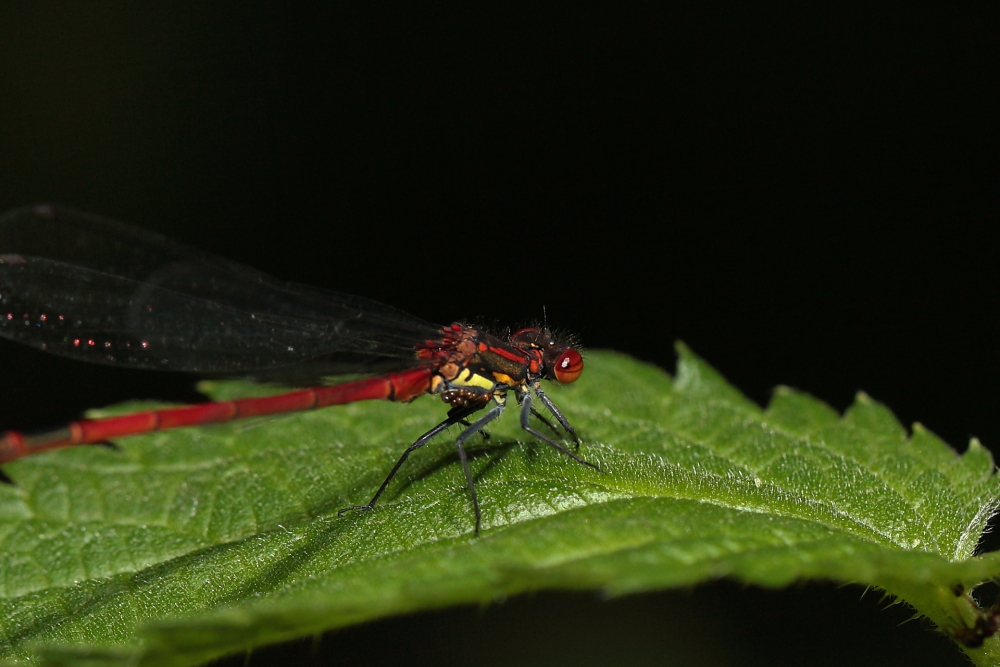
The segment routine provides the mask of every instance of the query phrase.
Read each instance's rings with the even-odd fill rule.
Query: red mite
[[[542,379],[571,384],[581,375],[584,363],[578,351],[554,338],[547,328],[522,328],[505,340],[460,324],[437,326],[368,299],[277,280],[252,269],[121,223],[49,205],[14,210],[0,217],[0,336],[66,357],[122,367],[179,371],[315,386],[283,394],[147,411],[123,416],[75,421],[59,430],[29,435],[9,430],[0,437],[0,464],[46,450],[76,445],[106,443],[109,439],[148,432],[379,399],[407,402],[423,394],[436,394],[451,407],[445,419],[406,448],[369,503],[340,510],[372,509],[408,455],[454,424],[464,425],[456,443],[480,531],[481,514],[463,443],[502,414],[510,391],[520,406],[520,425],[525,431],[581,463],[599,469],[530,425],[533,415],[559,436],[559,429],[534,409],[534,397],[546,407],[578,447],[581,442],[571,425],[540,387]],[[323,387],[325,377],[351,373],[370,377]],[[467,419],[484,408],[486,412],[472,423]]]

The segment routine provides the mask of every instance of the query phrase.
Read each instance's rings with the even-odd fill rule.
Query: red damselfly
[[[8,431],[0,437],[0,464],[46,450],[77,445],[105,443],[114,438],[177,427],[199,425],[376,399],[407,402],[423,394],[439,395],[450,407],[446,418],[419,438],[403,452],[369,503],[341,510],[371,509],[410,454],[453,425],[465,426],[455,442],[467,482],[479,532],[481,514],[463,443],[501,415],[511,392],[520,406],[520,424],[523,430],[580,463],[596,468],[561,443],[536,430],[529,421],[533,415],[560,437],[558,428],[534,409],[536,397],[579,448],[580,441],[571,424],[540,387],[543,379],[569,384],[580,376],[584,363],[579,351],[552,336],[547,327],[520,329],[504,339],[467,325],[437,326],[368,299],[278,280],[255,270],[134,227],[50,205],[15,210],[0,217],[0,336],[58,355],[91,362],[134,368],[192,372],[210,376],[237,376],[309,387],[288,393],[140,412],[123,416],[78,420],[61,429],[37,434]],[[325,377],[363,373],[369,377],[323,386]],[[471,423],[468,418],[485,408],[486,413]]]

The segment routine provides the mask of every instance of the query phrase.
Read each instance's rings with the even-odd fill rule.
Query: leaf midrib
[[[808,435],[791,431],[764,421],[765,413],[752,411],[728,401],[718,399],[712,402],[717,406],[725,406],[733,414],[752,419],[762,428],[779,433],[787,438],[800,442],[806,449],[815,449],[839,458],[865,472],[891,492],[910,510],[915,524],[921,526],[926,537],[921,543],[934,547],[932,553],[943,555],[939,536],[931,527],[928,514],[919,510],[916,497],[906,493],[889,479],[859,460],[827,445],[825,439],[818,443],[813,443]],[[810,504],[828,507],[833,513],[846,518],[853,524],[864,527],[866,531],[884,538],[885,544],[899,548],[911,548],[910,544],[896,542],[887,534],[872,525],[856,519],[847,511],[832,502],[801,495],[771,482],[767,483],[775,488],[808,500]],[[740,450],[720,451],[705,444],[689,431],[679,429],[668,431],[672,435],[692,445],[703,448],[734,466],[762,479],[768,479],[768,474],[761,475],[757,468],[734,456]],[[640,418],[621,419],[613,415],[602,415],[604,421],[612,423],[623,432],[633,433],[620,427],[639,423],[643,432],[668,433],[656,422]],[[913,457],[925,471],[938,469],[929,468],[920,459]],[[814,521],[811,517],[805,517],[776,512],[783,515]],[[668,466],[682,469],[661,458],[661,462]],[[722,506],[746,509],[738,506],[718,503]],[[870,539],[870,535],[858,535]],[[880,544],[883,540],[871,540]],[[717,474],[713,477],[721,479]]]

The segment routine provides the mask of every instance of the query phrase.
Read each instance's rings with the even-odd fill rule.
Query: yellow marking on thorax
[[[497,383],[513,386],[517,384],[511,377],[503,373],[495,372],[494,371],[493,375]]]
[[[454,386],[464,386],[477,387],[492,390],[496,383],[491,379],[481,375],[473,373],[470,369],[466,368],[461,371],[457,377],[449,383]]]

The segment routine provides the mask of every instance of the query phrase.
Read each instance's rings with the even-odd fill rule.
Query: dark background
[[[550,324],[578,332],[587,348],[615,348],[672,370],[674,341],[681,338],[762,405],[776,384],[797,386],[844,410],[860,388],[889,405],[906,425],[918,420],[962,451],[971,435],[998,451],[998,252],[997,26],[965,7],[886,9],[770,4],[763,8],[677,2],[643,9],[573,4],[557,9],[458,8],[319,8],[308,3],[182,3],[140,8],[129,2],[34,2],[0,5],[0,210],[47,200],[137,224],[286,278],[375,298],[439,323],[478,317],[517,324],[537,320],[546,305]],[[387,621],[327,635],[310,662],[445,660],[450,651],[494,658],[522,642],[546,662],[596,660],[609,645],[636,664],[698,663],[673,652],[662,629],[678,618],[703,618],[694,645],[731,648],[739,664],[965,664],[945,640],[881,606],[872,593],[818,586],[780,593],[721,584],[608,604],[587,596],[546,595],[481,610],[467,609]],[[0,425],[19,429],[57,425],[88,408],[136,397],[195,400],[191,378],[94,367],[53,358],[0,340]],[[298,648],[256,655],[254,665],[298,654]]]

